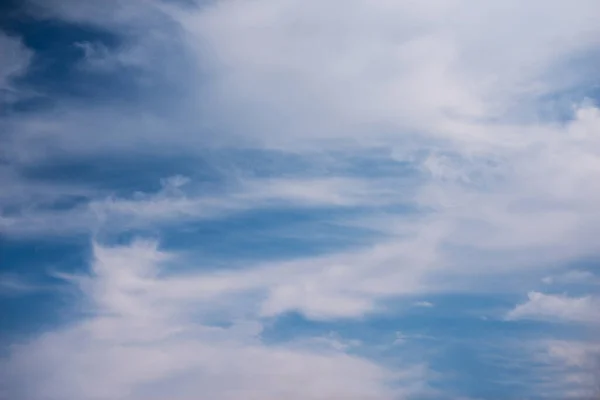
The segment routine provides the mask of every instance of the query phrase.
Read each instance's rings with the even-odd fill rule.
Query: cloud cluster
[[[552,0],[475,2],[464,0],[394,1],[338,0],[223,0],[186,5],[156,0],[66,1],[28,0],[26,10],[36,18],[89,27],[117,36],[117,45],[74,38],[72,46],[81,56],[68,67],[88,77],[131,82],[131,93],[102,101],[43,93],[52,106],[1,115],[0,234],[16,239],[81,234],[95,237],[90,275],[63,275],[81,288],[80,302],[92,315],[13,347],[1,366],[10,399],[149,399],[158,398],[271,399],[397,399],[423,388],[420,369],[393,370],[348,353],[343,345],[329,349],[267,344],[260,335],[263,322],[295,311],[312,321],[365,318],[386,309],[385,300],[407,298],[414,306],[431,307],[432,303],[414,300],[431,294],[484,292],[521,293],[551,269],[597,253],[600,230],[600,112],[593,93],[600,43],[600,4],[593,0]],[[361,247],[299,259],[247,262],[244,268],[201,271],[192,256],[184,261],[146,241],[113,248],[99,239],[134,230],[155,232],[187,223],[235,218],[239,213],[271,209],[351,210],[351,218],[322,217],[339,226],[368,228],[372,235]],[[198,160],[214,149],[241,159],[240,150],[282,155],[263,174],[252,158],[240,163],[244,173],[213,160],[222,177],[213,187],[179,176],[165,179],[157,190],[120,192],[93,178],[84,183],[32,177],[31,171],[61,160],[86,160],[100,169],[106,161],[160,156],[175,162],[184,154]],[[593,293],[572,297],[532,292],[527,301],[508,313],[508,319],[552,319],[591,325],[599,318],[597,297]],[[0,90],[7,93],[22,90],[11,78],[25,71],[32,54],[17,37],[0,36]],[[169,274],[170,263],[185,263],[186,274]]]

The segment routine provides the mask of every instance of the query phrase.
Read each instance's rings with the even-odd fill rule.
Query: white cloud
[[[566,9],[559,0],[528,2],[478,3],[456,0],[381,2],[329,0],[308,5],[301,1],[221,1],[183,10],[154,0],[137,3],[116,0],[107,2],[36,2],[43,10],[70,21],[98,24],[127,34],[127,48],[135,62],[188,89],[179,93],[174,113],[167,113],[168,103],[155,116],[131,110],[82,109],[71,104],[57,115],[43,116],[63,122],[52,133],[62,146],[77,152],[89,148],[160,144],[197,146],[211,142],[302,149],[313,139],[326,139],[315,144],[330,147],[390,144],[402,149],[457,146],[469,151],[474,142],[506,139],[503,132],[492,133],[480,120],[490,117],[502,124],[507,112],[530,116],[535,110],[537,97],[586,84],[589,76],[578,72],[579,64],[569,61],[597,45],[598,29],[593,16],[599,12],[594,0],[579,0]],[[84,124],[104,134],[94,135],[94,143],[77,139],[78,127],[90,118],[111,126]],[[220,135],[201,134],[218,126]],[[106,119],[106,111],[119,117]],[[152,99],[139,100],[150,106]],[[33,121],[21,121],[30,128]],[[127,57],[120,48],[118,57]],[[142,122],[154,118],[150,125]]]
[[[197,281],[195,292],[179,291],[180,281],[166,278],[168,263],[173,261],[173,256],[159,251],[153,243],[137,242],[128,247],[108,248],[95,244],[92,274],[78,279],[89,317],[60,329],[46,333],[11,348],[9,357],[0,364],[7,395],[13,399],[37,398],[54,399],[161,399],[165,398],[194,399],[199,394],[214,399],[277,399],[283,396],[292,399],[392,399],[422,387],[422,372],[409,368],[405,370],[390,370],[366,360],[345,354],[345,347],[333,346],[326,350],[321,346],[289,344],[269,345],[260,339],[261,325],[255,314],[221,316],[231,325],[228,329],[211,325],[209,316],[202,310],[216,310],[225,305],[222,301],[203,301],[201,279]],[[403,382],[398,390],[387,384]]]
[[[549,81],[548,76],[569,56],[597,44],[598,29],[591,15],[598,14],[598,5],[591,1],[583,0],[566,9],[558,2],[535,1],[526,5],[513,1],[498,3],[473,3],[465,1],[432,1],[421,4],[410,1],[373,3],[360,0],[345,2],[331,0],[308,5],[300,1],[279,2],[271,0],[253,2],[223,1],[204,8],[200,13],[182,13],[176,15],[189,34],[189,40],[203,58],[207,47],[217,55],[217,79],[214,83],[219,106],[230,107],[242,121],[249,121],[272,141],[283,143],[311,137],[351,137],[363,143],[382,137],[376,131],[390,133],[397,140],[416,130],[438,137],[470,141],[477,138],[451,130],[455,122],[470,123],[475,118],[496,116],[529,98],[558,89],[547,85],[565,85],[564,76]],[[531,24],[533,14],[537,16],[534,28]],[[370,126],[368,135],[362,130]]]
[[[204,274],[188,274],[166,280],[167,284],[157,284],[153,290],[165,299],[187,297],[210,300],[218,304],[221,300],[235,310],[237,302],[258,293],[260,298],[255,304],[257,314],[266,317],[276,316],[291,311],[298,311],[315,320],[358,317],[377,310],[378,301],[391,296],[408,295],[439,289],[437,285],[430,283],[431,276],[424,259],[409,255],[416,245],[398,248],[393,243],[386,246],[378,246],[357,251],[297,260],[250,265],[241,270],[208,272]],[[244,307],[248,306],[249,302],[243,301]],[[398,264],[403,259],[406,265]]]
[[[538,292],[530,292],[528,295],[528,301],[517,306],[506,315],[509,320],[528,319],[534,319],[564,322],[590,323],[595,324],[600,323],[600,304],[598,299],[592,296],[578,297],[570,297],[562,295],[558,295],[546,294]]]

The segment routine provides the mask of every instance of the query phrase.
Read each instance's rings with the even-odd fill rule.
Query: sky
[[[600,391],[600,132],[600,3],[596,0],[375,0],[4,0],[0,12],[0,400],[544,400],[593,400]]]

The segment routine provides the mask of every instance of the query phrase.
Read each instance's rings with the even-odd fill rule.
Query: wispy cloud
[[[9,104],[18,100],[23,95],[15,87],[12,80],[25,73],[31,61],[32,56],[32,52],[23,45],[20,38],[6,35],[4,32],[0,31],[0,52],[3,56],[3,60],[0,64],[0,104],[3,108]]]
[[[48,289],[37,284],[30,282],[26,281],[22,276],[14,274],[2,274],[0,277],[0,296],[14,296],[25,295],[37,292],[41,290]]]
[[[434,307],[434,304],[430,302],[426,301],[419,301],[414,303],[414,305],[417,307],[422,307],[429,308]]]
[[[562,322],[569,322],[598,323],[600,320],[600,305],[598,299],[592,296],[578,297],[570,297],[563,295],[558,295],[546,294],[538,292],[530,292],[528,295],[528,301],[518,305],[506,315],[508,319],[538,319]]]
[[[63,273],[82,290],[77,302],[90,314],[13,347],[3,365],[11,399],[195,398],[198,394],[215,399],[372,399],[403,398],[427,387],[428,372],[410,363],[394,369],[380,359],[359,357],[343,338],[316,335],[273,345],[261,336],[265,326],[295,314],[318,327],[353,322],[374,330],[389,328],[370,323],[375,316],[403,317],[390,303],[421,307],[419,318],[440,318],[452,301],[444,295],[513,296],[540,282],[566,286],[591,277],[589,273],[566,271],[573,262],[597,255],[600,226],[600,117],[596,93],[600,6],[596,0],[554,0],[470,2],[461,0],[403,1],[326,0],[317,2],[269,0],[212,2],[28,0],[21,12],[44,29],[63,29],[50,39],[63,46],[53,55],[43,48],[43,38],[31,41],[32,30],[0,37],[0,88],[13,106],[0,114],[0,181],[0,234],[9,241],[57,240],[73,234],[93,241],[91,263],[80,267],[88,273]],[[201,251],[202,236],[185,243],[180,252],[160,247],[161,239],[177,227],[237,221],[241,214],[266,210],[303,211],[325,224],[366,230],[365,239],[322,253],[290,257],[285,247],[276,261],[264,255],[229,266],[226,253],[209,269]],[[597,294],[590,292],[573,295],[530,292],[527,300],[506,314],[508,320],[560,321],[576,330],[599,319]],[[307,234],[284,220],[279,231],[264,235],[274,243],[284,232],[322,242],[318,225]],[[134,166],[143,157],[170,164],[139,164],[139,168],[108,168],[107,163],[126,160]],[[54,174],[49,167],[63,161],[76,166]],[[408,333],[395,337],[401,348],[411,346]],[[137,185],[149,168],[156,183]],[[190,156],[192,166],[178,172],[180,158]],[[112,185],[122,173],[129,175],[120,188]],[[518,337],[519,324],[503,321]],[[160,240],[129,240],[138,234]],[[41,85],[42,80],[59,80],[60,85]],[[85,175],[86,168],[110,173]],[[11,94],[28,91],[27,101]],[[390,327],[389,332],[404,332],[404,327]],[[461,311],[474,305],[459,303]],[[559,267],[567,273],[552,276]]]
[[[409,195],[402,193],[403,185],[394,188],[390,180],[347,177],[329,177],[244,179],[225,184],[217,191],[201,193],[197,187],[186,188],[189,178],[174,176],[163,180],[161,189],[153,193],[137,192],[126,198],[116,196],[88,198],[75,207],[64,209],[53,209],[44,206],[67,196],[78,194],[67,188],[55,188],[58,192],[40,193],[43,199],[37,207],[32,202],[20,212],[2,216],[3,223],[0,228],[5,234],[24,235],[38,235],[79,232],[97,228],[101,225],[109,229],[113,224],[118,227],[137,226],[216,218],[227,216],[247,210],[273,208],[374,208],[408,203]],[[80,190],[83,196],[91,193]],[[394,184],[402,182],[400,177]]]
[[[547,276],[542,279],[542,283],[549,285],[562,285],[585,284],[599,284],[600,280],[593,273],[589,271],[576,270],[566,271],[567,272]]]
[[[566,398],[579,399],[594,398],[598,393],[597,389],[598,379],[597,372],[600,360],[600,348],[597,341],[570,339],[572,340],[542,340],[532,347],[532,351],[536,360],[545,371],[546,379],[538,383],[539,390],[550,396],[558,391]]]

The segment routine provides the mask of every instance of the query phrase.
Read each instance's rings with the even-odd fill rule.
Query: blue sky
[[[0,13],[0,348],[0,398],[15,400],[158,399],[275,400],[589,399],[597,394],[600,351],[600,251],[600,110],[599,106],[600,4],[594,0],[473,1],[259,0],[170,1],[164,0],[28,0],[3,3]]]

